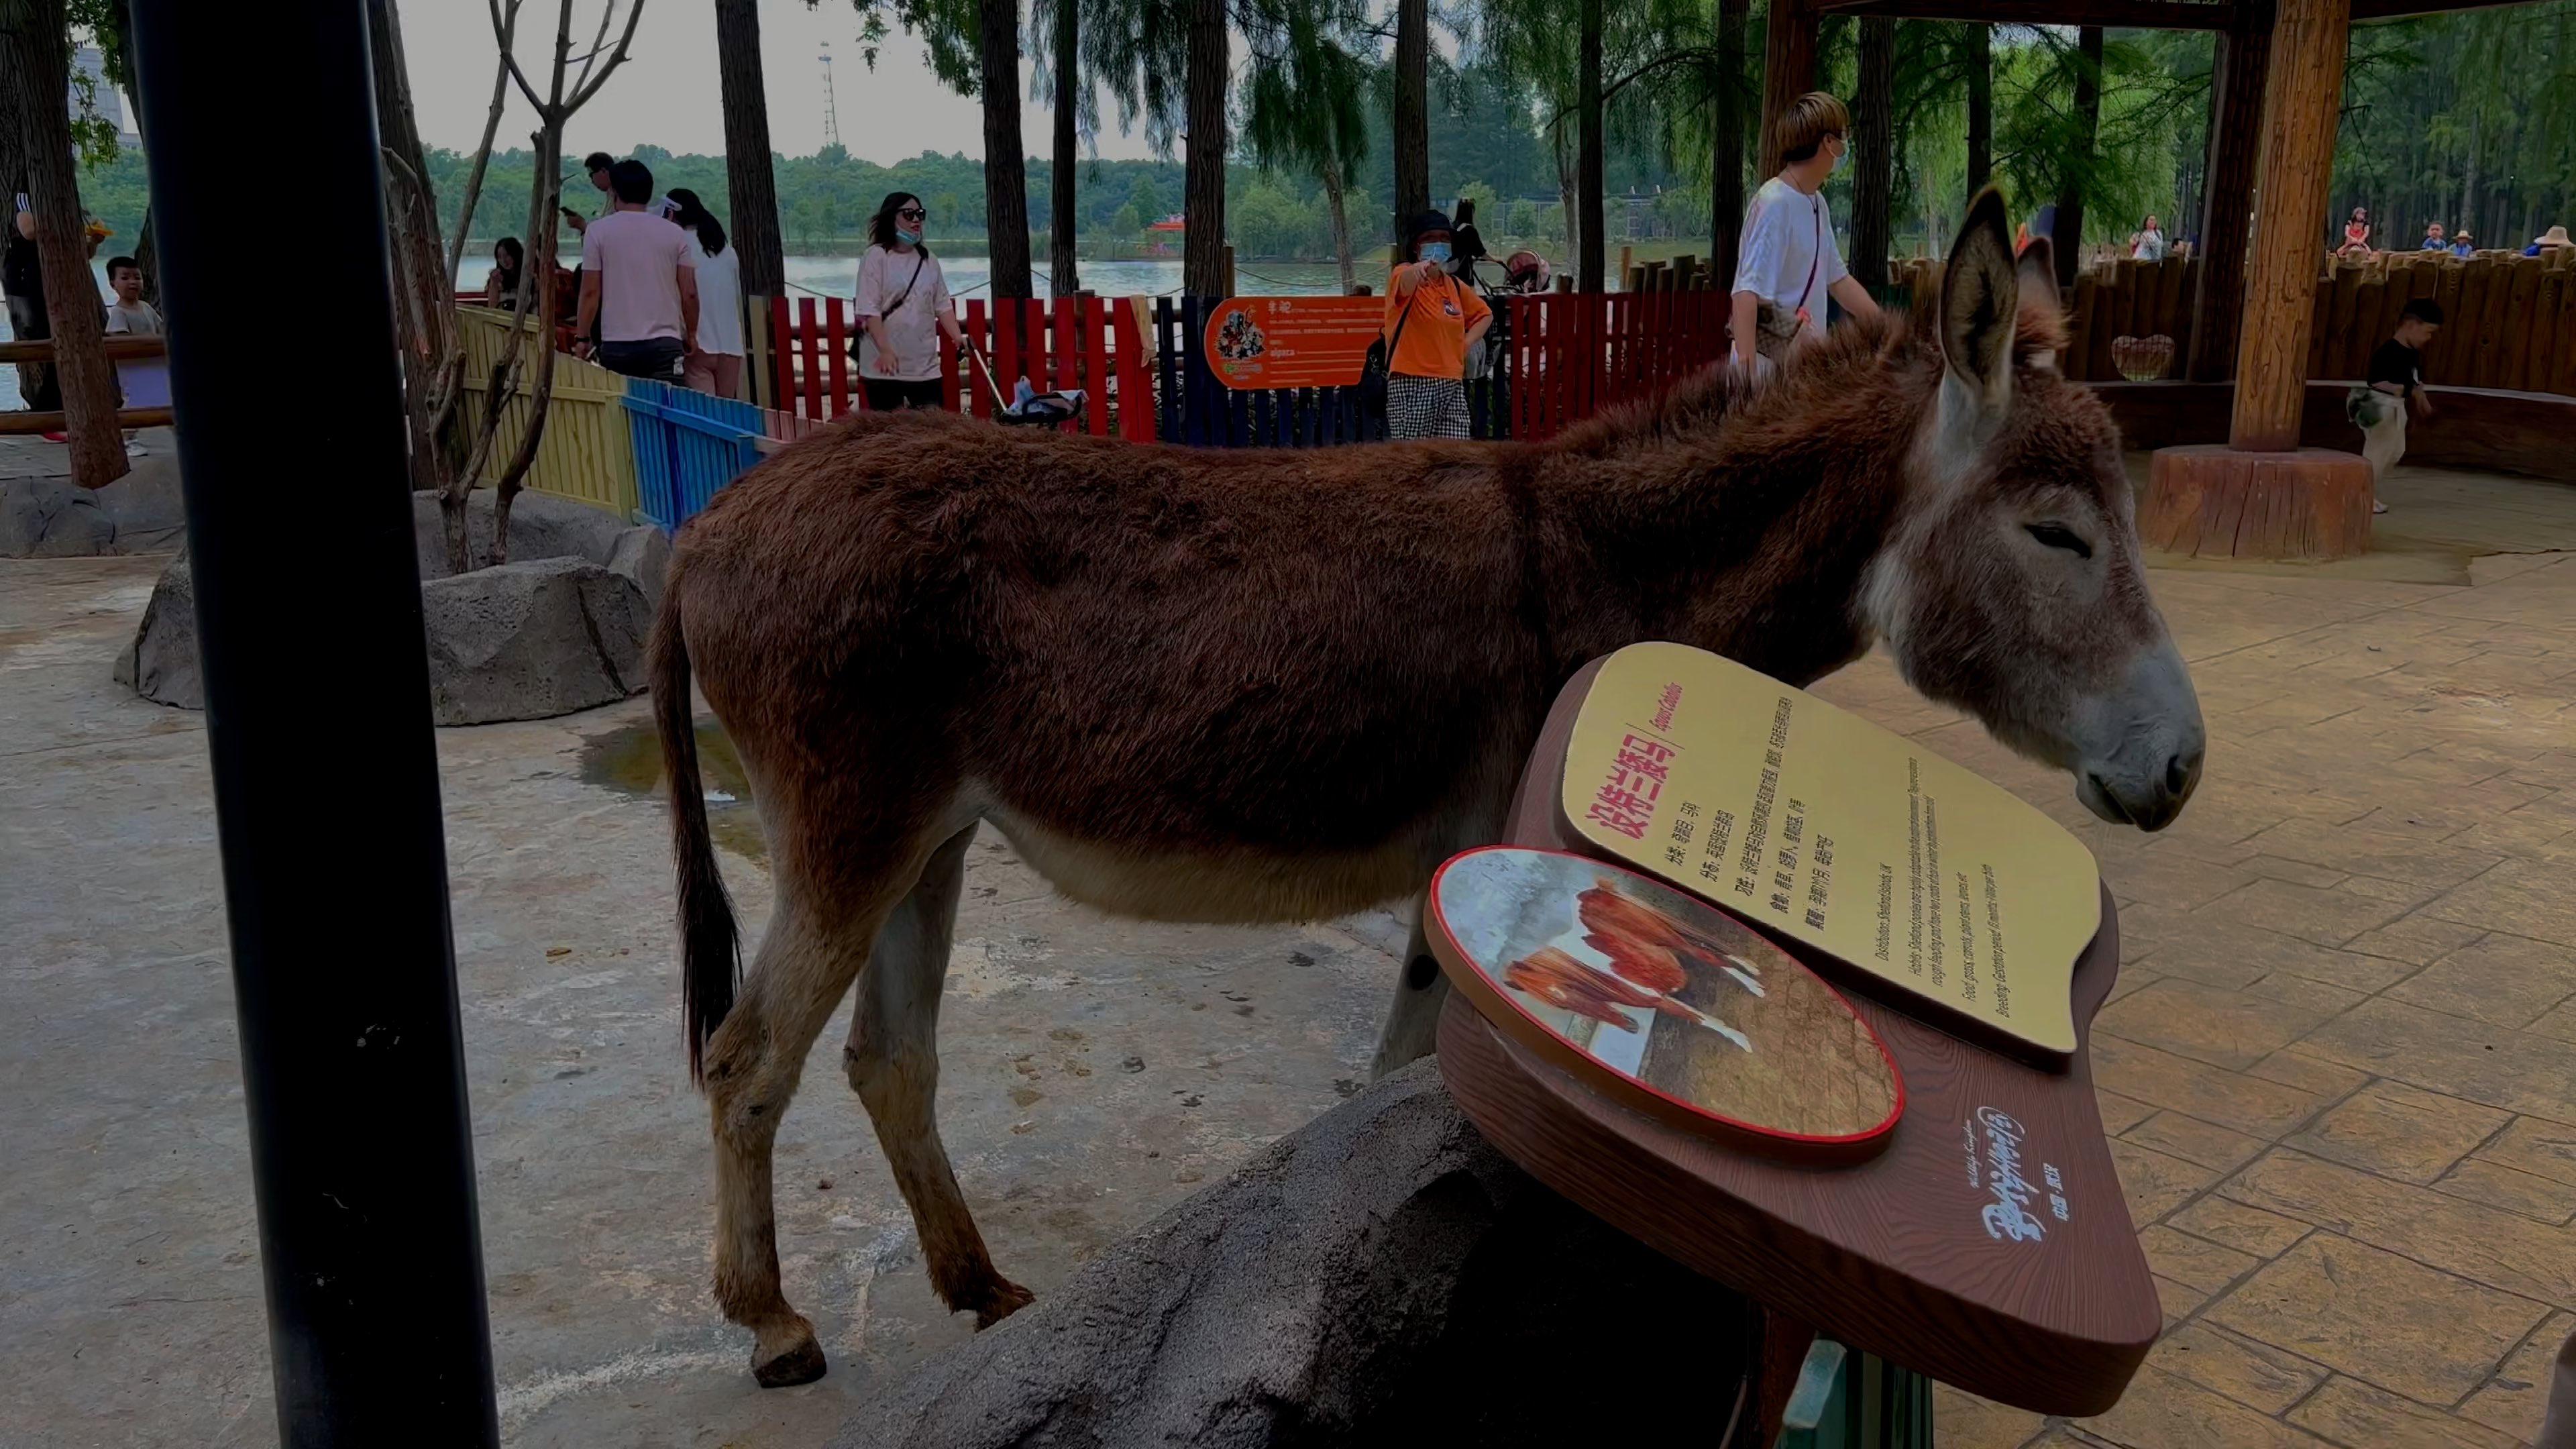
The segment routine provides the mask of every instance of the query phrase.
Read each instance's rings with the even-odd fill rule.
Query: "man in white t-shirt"
[[[1731,333],[1735,364],[1750,371],[1775,361],[1797,342],[1823,337],[1828,297],[1856,316],[1874,317],[1879,310],[1864,287],[1845,268],[1821,187],[1848,154],[1849,115],[1841,101],[1826,92],[1812,92],[1793,101],[1779,121],[1778,140],[1784,162],[1782,171],[1758,190],[1748,209],[1738,257],[1731,311]]]
[[[678,383],[685,356],[694,348],[699,300],[695,277],[696,249],[687,231],[648,210],[653,194],[652,174],[642,163],[629,159],[611,168],[612,210],[583,229],[581,286],[575,338],[599,337],[595,360],[618,373]]]

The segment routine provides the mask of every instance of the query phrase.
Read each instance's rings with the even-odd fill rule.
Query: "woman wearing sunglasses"
[[[940,265],[922,241],[926,215],[921,200],[910,192],[889,194],[869,222],[871,245],[860,262],[855,309],[863,330],[858,349],[862,384],[868,409],[885,412],[905,407],[936,409],[942,405],[941,336],[952,349],[963,341]]]

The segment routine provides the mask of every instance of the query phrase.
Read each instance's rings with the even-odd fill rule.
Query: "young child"
[[[2436,335],[2444,317],[2438,302],[2419,297],[2406,303],[2392,339],[2382,344],[2371,356],[2364,383],[2347,396],[2347,416],[2366,435],[2362,452],[2373,468],[2374,514],[2387,512],[2386,504],[2376,496],[2389,471],[2405,453],[2408,410],[2428,417],[2434,409],[2421,383],[2422,349]]]
[[[158,311],[142,298],[143,276],[138,262],[130,256],[111,257],[106,270],[115,297],[106,307],[105,330],[108,335],[159,336],[165,331]],[[169,407],[170,401],[165,358],[120,359],[116,365],[125,408]],[[127,449],[129,456],[143,456],[146,450],[134,442],[132,431],[127,432]]]

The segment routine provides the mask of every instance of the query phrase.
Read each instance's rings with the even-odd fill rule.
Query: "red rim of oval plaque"
[[[1804,1164],[1840,1164],[1867,1160],[1883,1150],[1906,1109],[1907,1093],[1904,1075],[1873,1024],[1835,986],[1740,918],[1668,882],[1602,858],[1572,851],[1513,845],[1486,845],[1458,852],[1436,869],[1424,898],[1434,929],[1425,935],[1444,974],[1497,1029],[1598,1092],[1671,1126],[1759,1155]],[[1743,1121],[1675,1097],[1597,1060],[1497,987],[1457,943],[1441,906],[1440,885],[1451,868],[1466,858],[1500,852],[1581,860],[1587,869],[1628,877],[1719,915],[1746,932],[1777,961],[1812,980],[1861,1026],[1888,1070],[1895,1092],[1885,1119],[1861,1132],[1837,1135],[1800,1133]]]

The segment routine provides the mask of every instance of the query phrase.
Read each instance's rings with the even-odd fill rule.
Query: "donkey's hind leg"
[[[1030,1293],[997,1273],[967,1207],[938,1134],[935,1117],[937,1021],[967,851],[977,829],[971,824],[931,853],[918,881],[881,929],[860,985],[844,1059],[850,1082],[865,1104],[900,1189],[913,1215],[935,1289],[952,1310],[975,1312],[979,1329],[1032,1302]]]
[[[857,899],[830,899],[813,883],[781,872],[774,912],[733,1008],[706,1045],[705,1086],[713,1128],[717,1187],[714,1288],[725,1317],[754,1331],[753,1375],[764,1388],[803,1383],[821,1377],[827,1367],[810,1323],[782,1295],[776,1246],[772,1175],[773,1142],[808,1051],[853,979],[865,968],[871,942],[910,873],[890,867]],[[844,882],[876,873],[853,871],[840,877]]]

